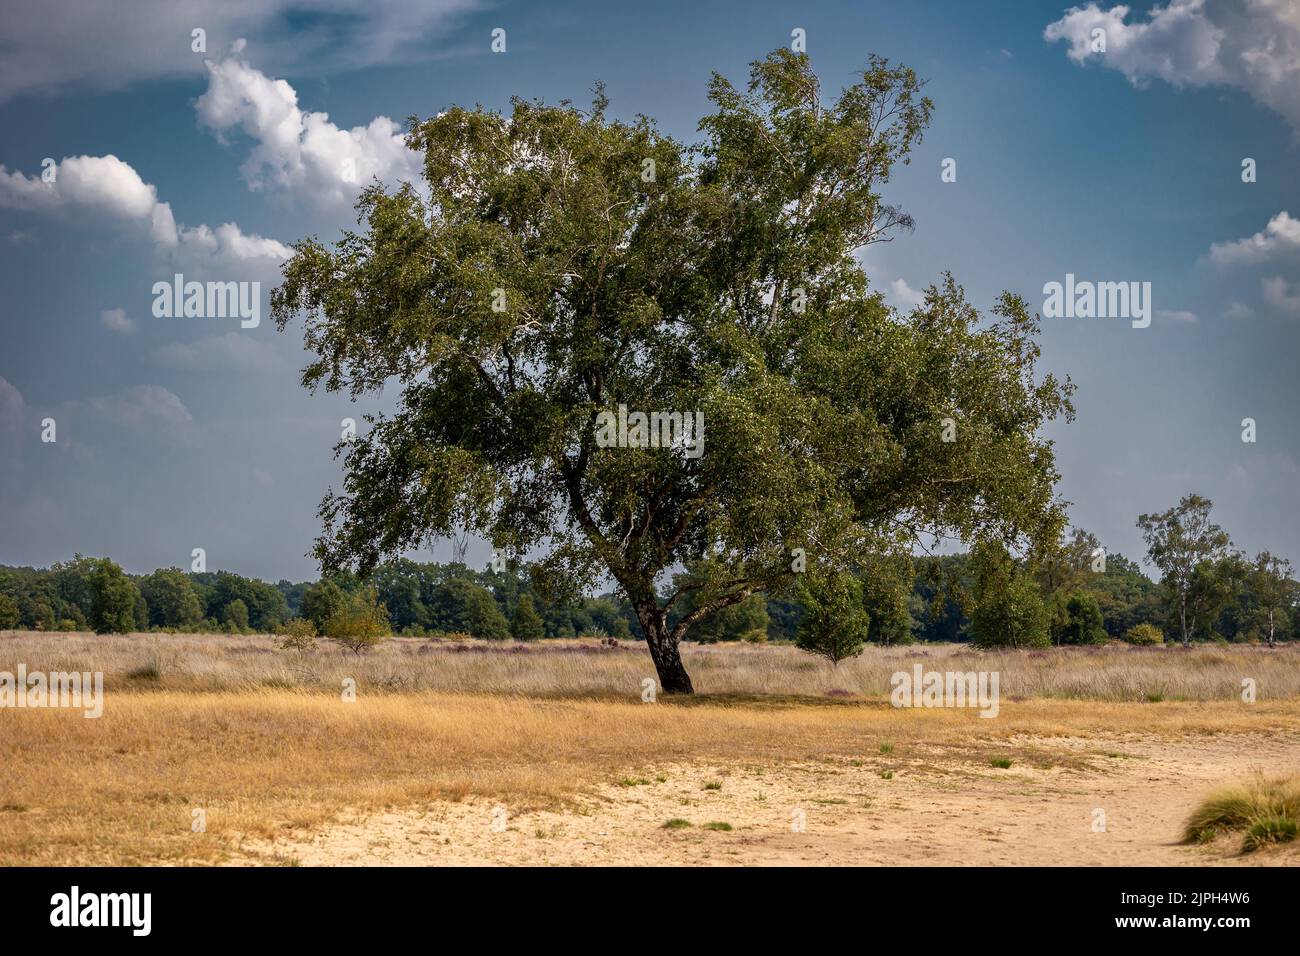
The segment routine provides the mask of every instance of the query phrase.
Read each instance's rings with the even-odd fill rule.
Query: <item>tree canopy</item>
[[[913,70],[874,56],[853,85],[828,104],[806,55],[780,50],[753,64],[744,90],[714,74],[699,142],[686,145],[660,133],[651,119],[615,120],[600,89],[590,109],[515,100],[510,114],[456,107],[410,127],[409,145],[424,154],[424,188],[371,186],[358,201],[360,228],[329,247],[312,238],[298,243],[271,302],[280,329],[301,313],[312,361],[301,375],[304,386],[361,395],[397,383],[400,406],[344,447],[344,487],[323,500],[317,554],[325,568],[369,571],[384,558],[463,531],[478,533],[508,554],[540,553],[538,579],[562,592],[612,578],[632,603],[665,692],[692,691],[677,645],[694,624],[760,591],[778,593],[794,587],[793,552],[807,555],[811,582],[831,580],[863,553],[904,551],[929,534],[1019,541],[1060,527],[1053,454],[1039,427],[1070,412],[1070,383],[1035,374],[1037,320],[1018,296],[1002,294],[986,323],[951,277],[942,277],[908,315],[896,312],[871,288],[856,253],[913,223],[880,192],[923,134],[933,108]],[[604,447],[596,442],[596,418],[619,407],[701,415],[708,425],[703,455],[679,447]],[[706,560],[711,576],[660,592],[674,569]],[[694,610],[668,623],[675,602],[693,591]]]

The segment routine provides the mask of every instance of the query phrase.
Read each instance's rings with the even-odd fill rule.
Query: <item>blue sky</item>
[[[285,245],[311,233],[329,239],[351,223],[356,184],[376,175],[391,185],[419,168],[400,144],[400,124],[456,104],[506,108],[512,95],[585,101],[595,80],[604,80],[616,116],[652,115],[666,133],[693,140],[711,69],[743,82],[747,64],[806,30],[808,54],[832,96],[874,52],[915,67],[937,105],[931,130],[885,194],[915,217],[916,231],[863,251],[870,279],[899,307],[948,269],[982,309],[1006,288],[1041,306],[1047,281],[1151,281],[1156,319],[1144,330],[1119,319],[1043,318],[1043,365],[1077,382],[1077,421],[1051,427],[1073,517],[1112,549],[1139,556],[1138,512],[1165,509],[1191,490],[1208,495],[1240,548],[1300,558],[1296,363],[1300,353],[1300,5],[1282,0],[1188,0],[1122,7],[1044,2],[530,4],[385,0],[360,13],[340,0],[267,1],[255,13],[213,0],[99,5],[11,0],[0,26],[0,461],[0,563],[44,565],[77,552],[111,555],[133,572],[189,563],[192,548],[204,547],[210,565],[272,579],[312,577],[317,502],[340,473],[331,453],[343,419],[376,406],[302,391],[299,330],[279,335],[265,314]],[[188,279],[262,282],[262,324],[246,330],[234,319],[154,318],[152,285],[178,272]],[[1105,30],[1107,52],[1090,53],[1091,30]],[[940,181],[943,159],[957,160],[957,182]],[[1258,181],[1242,183],[1241,161],[1255,159]],[[506,30],[506,52],[490,51],[493,29]],[[41,442],[43,419],[56,420],[57,441]],[[1240,440],[1245,417],[1256,419],[1257,441]],[[206,29],[206,52],[191,50],[193,28]],[[56,182],[40,181],[44,158],[55,160]]]

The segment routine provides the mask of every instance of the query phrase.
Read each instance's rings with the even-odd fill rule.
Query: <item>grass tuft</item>
[[[1212,795],[1200,804],[1183,825],[1183,843],[1206,843],[1222,834],[1244,831],[1242,853],[1249,853],[1269,845],[1290,842],[1300,833],[1300,775],[1273,779],[1260,779],[1243,786],[1226,789]]]

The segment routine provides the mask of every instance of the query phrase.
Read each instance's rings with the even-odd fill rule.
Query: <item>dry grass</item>
[[[1009,758],[1016,766],[1040,764],[1043,740],[1137,737],[1264,733],[1296,726],[1300,655],[1289,649],[1171,650],[980,654],[952,647],[872,651],[835,671],[784,647],[691,647],[686,656],[702,696],[641,704],[641,680],[652,672],[642,647],[596,650],[593,643],[457,650],[419,640],[396,641],[360,658],[327,647],[304,654],[280,651],[265,637],[34,635],[0,636],[0,670],[103,670],[107,678],[104,715],[91,721],[73,710],[0,710],[0,864],[220,862],[241,843],[319,827],[346,810],[372,810],[474,796],[508,799],[514,807],[561,805],[596,784],[641,776],[650,767],[673,761],[774,766],[795,760],[859,760],[881,770],[924,770],[927,753],[942,754],[945,768],[985,773],[992,757]],[[888,674],[919,661],[928,668],[1001,670],[1003,701],[998,719],[980,719],[974,710],[895,710],[887,703]],[[1258,680],[1260,702],[1245,706],[1238,696],[1242,676]],[[357,702],[340,700],[343,677],[357,680]],[[190,831],[194,809],[206,810],[207,832]]]
[[[739,704],[712,702],[643,704],[596,700],[578,701],[400,692],[372,695],[345,704],[333,693],[265,690],[237,692],[141,691],[116,694],[97,721],[65,709],[0,712],[6,731],[0,741],[0,863],[130,863],[219,860],[244,836],[261,837],[320,825],[346,808],[372,809],[468,795],[503,796],[527,805],[553,804],[594,781],[611,781],[630,770],[673,759],[771,764],[834,755],[877,756],[882,739],[898,747],[943,746],[975,767],[987,762],[990,744],[1016,744],[1017,738],[1132,733],[1176,735],[1266,731],[1295,723],[1295,707],[1279,704],[1188,703],[1159,705],[1047,701],[1007,704],[996,721],[958,710],[899,711],[883,703]],[[207,810],[207,833],[189,832],[194,808]]]
[[[535,643],[393,639],[359,657],[326,642],[308,652],[280,651],[270,636],[44,634],[33,632],[0,632],[0,671],[25,662],[29,670],[102,670],[109,689],[146,686],[209,691],[233,690],[339,688],[344,678],[352,678],[362,690],[432,690],[456,693],[519,694],[535,697],[613,697],[640,700],[643,679],[655,676],[646,650],[637,642],[609,648],[589,639]],[[1243,677],[1255,680],[1260,699],[1300,698],[1300,644],[1270,649],[1264,646],[1136,647],[1121,645],[1029,651],[978,651],[961,644],[872,649],[836,667],[789,646],[687,644],[682,652],[698,692],[705,695],[883,697],[889,693],[891,674],[919,663],[927,669],[999,672],[1003,699],[1049,698],[1122,701],[1240,700]]]
[[[1184,826],[1184,841],[1188,843],[1209,842],[1223,834],[1245,832],[1241,852],[1251,852],[1271,844],[1290,842],[1300,835],[1300,775],[1272,779],[1259,778],[1244,785],[1220,791],[1207,798],[1191,815]]]

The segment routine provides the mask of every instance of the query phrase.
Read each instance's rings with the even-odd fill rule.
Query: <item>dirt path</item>
[[[1289,849],[1238,857],[1239,837],[1223,838],[1211,846],[1189,847],[1176,844],[1182,822],[1200,798],[1218,786],[1241,782],[1254,773],[1276,774],[1300,768],[1300,732],[1291,734],[1222,736],[1171,741],[1137,737],[1077,740],[1023,738],[1014,742],[1011,769],[991,767],[988,753],[955,747],[912,748],[911,752],[768,766],[693,764],[646,767],[620,782],[597,787],[574,807],[560,810],[528,810],[476,799],[343,820],[306,841],[243,845],[244,863],[298,862],[304,865],[908,865],[1232,865],[1300,863],[1300,853]],[[686,820],[690,827],[664,828],[669,820]]]

